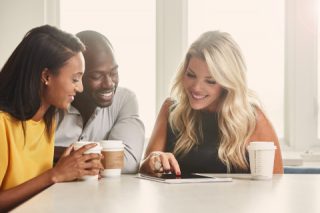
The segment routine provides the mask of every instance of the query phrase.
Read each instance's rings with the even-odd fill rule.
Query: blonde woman
[[[140,172],[147,173],[155,173],[173,171],[177,176],[184,172],[225,173],[250,173],[248,154],[246,148],[251,141],[273,141],[277,147],[275,156],[274,173],[283,173],[283,169],[280,146],[275,132],[272,125],[263,112],[259,103],[251,91],[247,88],[246,75],[246,66],[239,47],[228,33],[216,31],[211,31],[203,34],[192,44],[187,53],[184,61],[177,73],[171,92],[171,97],[164,102],[157,119],[146,151],[145,158],[140,168]]]

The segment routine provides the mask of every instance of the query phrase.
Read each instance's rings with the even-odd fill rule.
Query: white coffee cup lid
[[[248,148],[248,150],[262,150],[260,149],[267,150],[273,150],[277,148],[274,144],[274,142],[270,141],[269,142],[265,141],[261,141],[257,142],[250,142]]]
[[[101,150],[102,148],[99,143],[91,141],[78,141],[74,143],[74,144],[75,149],[78,149],[85,145],[94,143],[97,144],[96,146],[90,149],[91,150]]]
[[[104,141],[100,141],[100,143],[103,148],[114,149],[124,148],[124,145],[122,141],[120,140],[102,140]]]

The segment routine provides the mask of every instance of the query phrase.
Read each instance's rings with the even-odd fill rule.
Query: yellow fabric
[[[52,167],[54,147],[54,131],[49,139],[45,129],[45,124],[43,120],[38,122],[31,120],[25,121],[25,135],[24,133],[21,121],[15,119],[7,113],[1,112],[0,110],[0,190],[5,190],[16,186],[39,175]]]

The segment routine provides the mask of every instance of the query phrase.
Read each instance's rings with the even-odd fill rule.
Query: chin
[[[191,103],[191,108],[194,110],[204,110],[208,108],[208,106],[206,105],[202,105],[196,104],[198,105],[193,104],[193,106]]]
[[[101,108],[103,108],[108,107],[112,105],[112,101],[108,102],[106,102],[100,103],[102,102],[97,102],[96,105]]]
[[[201,109],[205,107],[203,103],[196,102],[192,101],[189,102],[192,109],[197,110]]]
[[[192,109],[198,111],[204,109],[203,107],[191,107]]]
[[[55,106],[56,108],[64,110],[68,109],[71,103],[65,103],[67,104],[62,104],[58,106]]]

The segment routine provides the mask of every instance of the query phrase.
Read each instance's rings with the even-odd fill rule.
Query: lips
[[[69,100],[71,103],[74,99],[74,95],[70,95],[72,96],[69,96]]]
[[[114,93],[114,88],[113,90],[103,91],[97,92],[96,94],[97,98],[104,102],[107,101],[111,101],[113,97]]]
[[[102,92],[98,93],[98,95],[104,98],[108,98],[112,96],[113,95],[113,91],[109,92]]]
[[[191,92],[192,93],[190,93],[192,98],[196,100],[201,100],[207,97],[207,95],[202,95]]]

